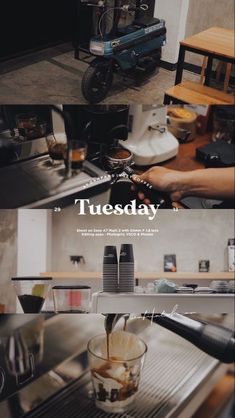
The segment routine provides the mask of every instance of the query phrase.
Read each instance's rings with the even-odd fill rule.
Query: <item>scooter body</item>
[[[103,11],[100,18],[98,28],[99,35],[93,36],[89,45],[89,53],[95,57],[90,64],[82,79],[82,91],[83,95],[88,102],[95,104],[103,100],[106,96],[112,85],[114,72],[124,73],[124,75],[133,78],[139,86],[143,75],[150,75],[160,65],[161,51],[162,47],[166,44],[166,25],[164,20],[144,15],[136,18],[131,24],[121,27],[118,23],[118,15],[114,20],[114,24],[112,30],[107,33],[102,25],[105,16],[112,8]],[[122,11],[139,11],[143,12],[148,10],[148,6],[144,3],[137,8],[127,4],[115,8]]]
[[[140,27],[137,25],[131,25],[124,28],[122,32],[118,37],[114,37],[107,35],[102,38],[99,36],[92,38],[90,44],[90,51],[92,55],[99,56],[108,60],[114,60],[121,70],[125,71],[135,67],[138,65],[141,58],[150,55],[154,52],[159,51],[166,43],[166,32],[165,21],[156,19],[156,23],[146,27]]]

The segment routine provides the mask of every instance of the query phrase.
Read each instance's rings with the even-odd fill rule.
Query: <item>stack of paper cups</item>
[[[134,261],[133,248],[132,244],[122,244],[120,253],[119,264],[119,292],[124,293],[130,293],[134,292],[135,281],[134,270]]]
[[[106,292],[112,292],[117,293],[118,291],[118,268],[117,251],[115,246],[105,246],[104,252],[103,265],[103,291]]]

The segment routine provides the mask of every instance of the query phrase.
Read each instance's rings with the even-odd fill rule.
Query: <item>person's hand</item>
[[[167,169],[159,166],[155,166],[139,176],[132,176],[137,186],[134,186],[134,190],[138,190],[138,182],[140,181],[148,183],[155,189],[168,194],[173,202],[178,202],[183,198],[189,196],[195,196],[209,199],[230,200],[234,200],[234,185],[235,181],[234,172],[234,167],[218,168],[199,169],[191,171],[179,171]],[[138,192],[138,196],[146,205],[151,203],[142,192]]]
[[[179,171],[173,170],[158,166],[156,166],[151,168],[147,171],[140,175],[136,175],[132,177],[137,184],[132,186],[132,190],[138,190],[138,185],[139,181],[149,183],[152,187],[160,192],[168,193],[172,201],[177,202],[183,197],[183,191],[180,186],[181,179],[183,179],[184,173]],[[149,199],[147,199],[143,192],[138,192],[138,198],[146,204],[150,204],[151,203]]]

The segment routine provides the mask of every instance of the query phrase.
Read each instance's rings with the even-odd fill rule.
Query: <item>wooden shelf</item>
[[[152,280],[164,278],[174,280],[235,280],[235,272],[208,272],[204,273],[200,272],[174,272],[176,273],[168,272],[135,272],[135,278],[143,280]],[[102,280],[102,272],[84,272],[78,271],[76,272],[49,272],[41,273],[41,277],[51,277],[58,280],[74,279],[89,280],[95,280],[93,279]]]

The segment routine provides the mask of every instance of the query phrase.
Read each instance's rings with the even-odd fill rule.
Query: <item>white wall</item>
[[[189,4],[189,0],[157,0],[155,6],[155,17],[162,18],[166,20],[167,33],[167,45],[163,49],[163,54],[162,59],[173,64],[177,63],[178,60],[179,44],[180,41],[185,38],[185,33],[186,29],[187,19]]]
[[[50,210],[28,209],[21,209],[17,211],[18,215],[17,240],[17,276],[39,276],[41,272],[50,270],[51,264],[51,246],[52,248],[51,234],[52,214]],[[17,312],[22,312],[22,308],[17,300]],[[48,301],[47,304],[52,302]]]
[[[40,272],[50,268],[51,252],[51,240],[50,236],[51,228],[51,212],[46,210],[40,210],[36,209],[32,210],[26,209],[19,209],[18,214],[17,248],[17,276],[39,275]]]

